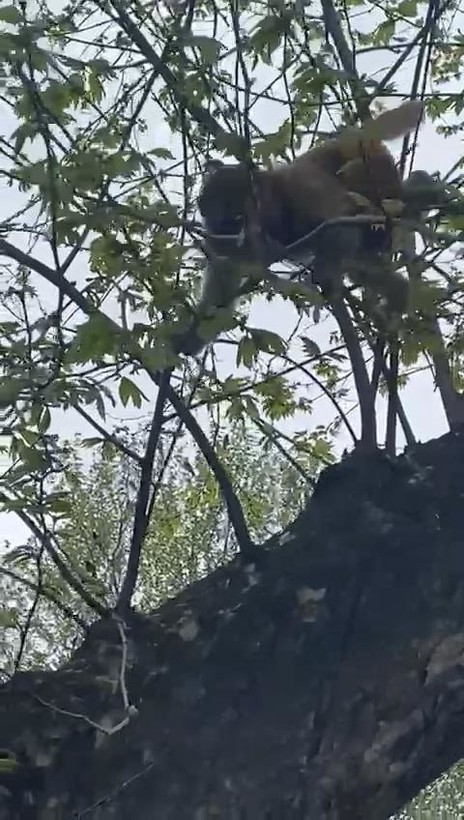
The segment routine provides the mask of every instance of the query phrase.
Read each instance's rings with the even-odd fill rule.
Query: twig
[[[323,382],[302,364],[295,363],[295,369],[301,370],[309,379],[313,381],[324,394],[331,402],[334,406],[342,421],[345,425],[350,436],[351,436],[354,446],[356,446],[358,442],[357,438],[345,412],[343,410],[336,398],[329,389],[325,386]],[[290,362],[291,360],[288,356],[284,356],[283,359]]]
[[[73,409],[80,415],[96,430],[100,433],[103,439],[111,444],[122,453],[132,460],[140,464],[142,463],[143,459],[140,455],[120,441],[115,435],[109,432],[86,412],[83,408],[76,404],[73,404]]]

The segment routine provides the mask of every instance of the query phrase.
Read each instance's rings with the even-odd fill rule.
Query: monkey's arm
[[[210,254],[208,259],[203,278],[201,297],[195,308],[195,313],[190,327],[180,336],[176,345],[177,351],[188,355],[197,355],[208,342],[217,335],[218,330],[214,321],[220,311],[224,317],[225,312],[230,314],[233,312],[239,293],[244,274],[243,263],[225,257],[221,257]],[[201,334],[201,326],[207,319],[211,320],[210,328],[204,324],[205,334]]]

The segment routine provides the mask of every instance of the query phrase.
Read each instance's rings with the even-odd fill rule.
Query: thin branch
[[[375,393],[370,382],[360,343],[355,330],[353,323],[343,299],[339,296],[329,300],[334,317],[338,323],[346,345],[352,368],[354,380],[359,402],[361,418],[361,446],[367,451],[375,450],[377,445],[375,398]]]
[[[356,435],[348,419],[346,414],[343,410],[337,399],[321,380],[316,376],[303,364],[295,363],[295,369],[297,369],[304,373],[311,381],[313,381],[326,397],[330,400],[346,427],[349,434],[352,439],[354,446],[356,446],[358,442]],[[293,361],[287,356],[283,356],[284,360],[289,362]]]
[[[0,572],[16,582],[25,586],[33,592],[39,591],[39,594],[46,599],[60,610],[64,616],[75,622],[81,629],[85,630],[88,626],[87,622],[75,613],[50,590],[42,585],[31,581],[18,575],[13,571],[1,565]]]
[[[362,330],[365,338],[374,356],[374,362],[372,378],[370,384],[376,396],[380,374],[384,376],[387,385],[391,375],[385,359],[384,350],[385,343],[378,339],[373,339],[367,323],[363,320],[355,306],[353,297],[350,294],[350,307],[356,314],[356,319]],[[411,446],[417,442],[399,396],[397,394],[396,405],[398,414],[408,446]]]
[[[241,554],[246,558],[252,559],[256,554],[256,547],[250,536],[240,501],[235,493],[226,471],[199,424],[172,387],[169,384],[167,395],[169,401],[198,446],[217,481],[231,522],[237,539]],[[158,384],[159,374],[151,372],[151,378]]]
[[[25,510],[15,508],[14,512],[43,546],[45,550],[57,568],[61,576],[86,604],[92,610],[96,612],[102,617],[108,614],[109,610],[104,606],[87,591],[80,581],[73,573],[60,556],[53,544],[49,533],[42,532],[37,524]],[[7,496],[3,491],[0,491],[0,500],[8,506],[12,499]]]
[[[159,389],[145,453],[141,465],[140,480],[135,509],[133,531],[126,572],[118,599],[116,609],[120,614],[128,610],[134,592],[137,580],[142,546],[146,533],[149,521],[147,513],[149,506],[149,500],[154,460],[161,430],[163,421],[163,412],[172,370],[167,370],[162,372],[159,378]]]
[[[388,393],[386,431],[385,445],[387,453],[393,457],[396,455],[397,420],[398,416],[398,386],[399,364],[399,346],[398,339],[390,340],[390,360],[389,377],[387,381]]]
[[[139,464],[142,464],[143,460],[141,456],[118,439],[117,436],[109,432],[86,412],[83,408],[76,404],[73,404],[73,409],[87,421],[102,437],[105,441],[110,443],[123,454]]]

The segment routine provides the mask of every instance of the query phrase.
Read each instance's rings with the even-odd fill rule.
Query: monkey
[[[194,356],[205,344],[196,330],[202,318],[233,305],[245,271],[254,266],[258,269],[285,258],[287,248],[328,221],[363,214],[380,217],[379,224],[385,225],[385,202],[390,201],[400,206],[403,202],[403,183],[393,157],[383,142],[405,135],[420,125],[424,108],[422,101],[411,100],[357,127],[347,128],[298,156],[292,162],[269,169],[254,168],[251,172],[244,162],[227,166],[218,160],[208,164],[198,200],[198,206],[207,232],[205,251],[210,258],[206,270],[195,325],[185,335],[177,348]],[[339,267],[345,256],[356,256],[356,251],[364,249],[368,255],[389,249],[389,233],[367,224],[357,232],[347,228],[342,243],[321,241],[319,251],[320,256],[332,249],[333,262]]]

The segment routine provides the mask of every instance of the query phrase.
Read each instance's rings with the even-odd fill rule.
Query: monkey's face
[[[242,164],[225,165],[215,160],[207,166],[204,182],[198,200],[199,209],[204,220],[205,226],[209,233],[219,235],[238,235],[244,226],[247,204],[252,194],[252,185],[248,169]]]

